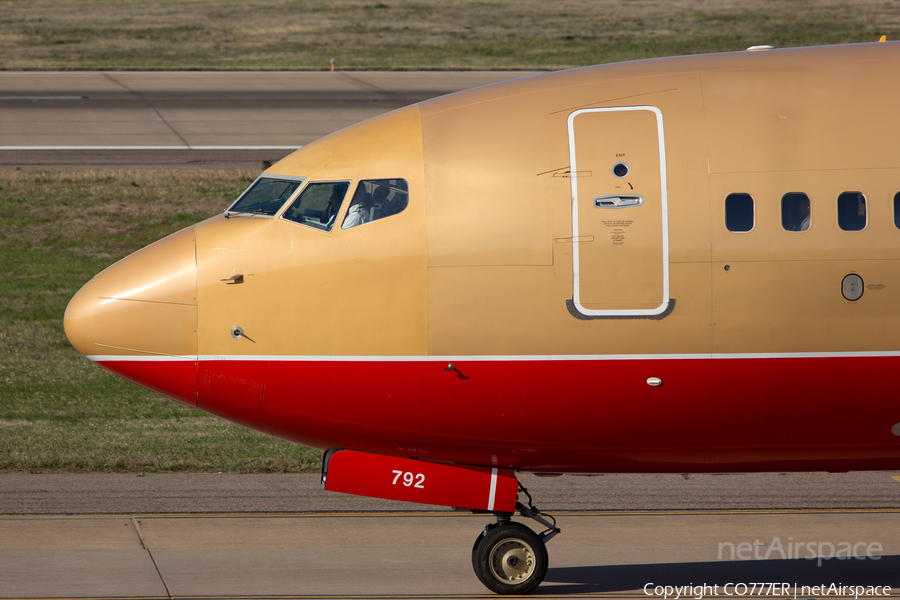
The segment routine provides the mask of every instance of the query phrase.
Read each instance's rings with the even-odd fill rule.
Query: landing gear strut
[[[475,542],[472,552],[472,564],[477,577],[487,588],[499,594],[527,594],[534,590],[544,579],[548,565],[548,556],[545,543],[560,532],[552,516],[544,514],[534,507],[530,495],[520,483],[519,490],[527,495],[529,504],[526,508],[520,501],[515,504],[520,516],[533,519],[548,529],[538,535],[523,523],[512,522],[510,513],[496,513],[497,522],[486,526]],[[548,517],[552,522],[548,521],[543,517]]]

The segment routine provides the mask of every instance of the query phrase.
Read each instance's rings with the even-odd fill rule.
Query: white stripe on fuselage
[[[660,360],[783,359],[808,358],[857,358],[900,357],[900,351],[862,351],[860,352],[802,352],[754,353],[676,354],[573,355],[470,355],[426,356],[319,356],[297,355],[206,355],[192,356],[128,355],[88,355],[87,358],[95,362],[112,362],[121,361],[154,362],[196,361],[209,362],[232,361],[273,362],[444,362],[461,361],[486,362],[563,361],[637,361]]]

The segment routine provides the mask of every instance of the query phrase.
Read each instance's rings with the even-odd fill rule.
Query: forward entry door
[[[571,178],[573,243],[574,307],[582,316],[600,318],[663,317],[670,308],[669,289],[666,166],[662,112],[654,106],[584,109],[573,112],[568,119]]]

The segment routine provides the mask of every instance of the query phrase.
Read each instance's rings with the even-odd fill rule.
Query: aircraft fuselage
[[[479,88],[414,105],[327,136],[273,165],[263,177],[298,184],[272,214],[232,212],[183,230],[110,267],[84,287],[67,308],[66,331],[76,348],[105,368],[192,406],[258,430],[319,448],[346,448],[421,459],[543,472],[689,472],[900,469],[900,405],[892,375],[900,369],[900,123],[894,104],[900,95],[900,43],[883,43],[663,59],[577,69]],[[342,229],[362,188],[409,201],[401,211],[388,215],[387,200],[368,204],[368,222]],[[324,201],[296,204],[313,183],[336,190],[347,190],[334,216]]]

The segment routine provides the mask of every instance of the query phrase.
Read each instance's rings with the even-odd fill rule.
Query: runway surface
[[[488,520],[485,516],[446,513],[336,514],[278,515],[156,515],[63,517],[29,516],[0,517],[0,578],[3,598],[46,597],[330,597],[459,597],[487,594],[472,572],[470,556],[473,540]],[[607,594],[645,597],[658,586],[720,586],[704,595],[731,595],[773,597],[773,591],[751,594],[734,586],[775,583],[778,595],[822,597],[829,594],[804,591],[802,586],[890,586],[895,596],[900,589],[900,545],[896,537],[898,512],[868,510],[859,512],[794,511],[779,513],[728,512],[566,513],[556,515],[562,533],[549,543],[550,568],[538,595],[560,597],[582,594]]]
[[[235,73],[195,72],[0,72],[0,168],[245,168],[262,169],[301,146],[337,130],[394,109],[448,93],[533,74],[529,72],[257,72]]]
[[[493,517],[428,506],[428,512],[406,512],[415,505],[324,492],[317,474],[48,474],[0,473],[0,598],[198,597],[465,597],[487,593],[471,572],[470,553],[474,537]],[[805,597],[834,597],[824,593],[802,593],[804,585],[891,586],[896,597],[900,589],[900,473],[873,472],[842,474],[811,473],[727,475],[624,475],[548,478],[520,475],[540,508],[555,515],[563,532],[549,543],[550,571],[538,594],[549,598],[581,595],[652,597],[655,586],[718,585],[718,597],[726,597],[725,584],[779,583]],[[769,594],[736,594],[745,597],[773,597]]]

